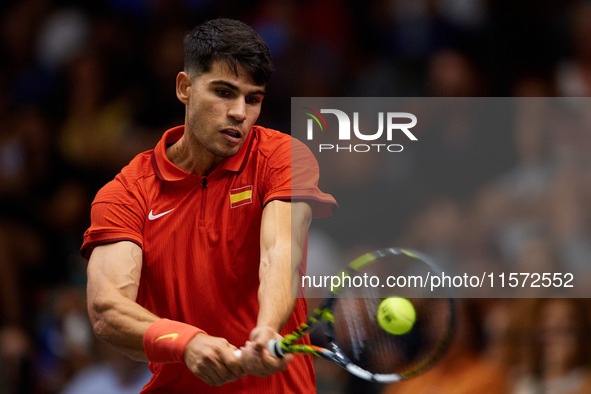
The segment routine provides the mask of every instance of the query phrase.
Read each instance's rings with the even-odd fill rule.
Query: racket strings
[[[392,287],[379,285],[375,287],[365,286],[344,288],[332,305],[335,321],[331,329],[334,341],[346,356],[355,364],[371,373],[380,374],[395,374],[410,376],[420,373],[434,363],[445,350],[453,332],[454,318],[453,302],[443,294],[428,295],[426,288],[421,286]],[[394,253],[394,248],[375,252],[376,259],[370,263],[362,264],[353,274],[361,276],[367,274],[367,278],[378,277],[380,284],[387,283],[386,278],[405,278],[407,283],[412,276],[425,278],[437,272],[435,264],[425,257],[411,256],[400,253]],[[416,322],[408,333],[400,335],[393,335],[384,330],[377,321],[377,311],[383,299],[392,296],[397,296],[409,299],[416,310]]]
[[[427,360],[431,359],[435,360],[437,351],[448,335],[448,331],[450,315],[445,316],[448,307],[442,304],[448,301],[444,299],[411,299],[417,311],[417,321],[411,331],[402,335],[394,335],[387,332],[378,325],[377,318],[377,310],[381,299],[340,299],[334,304],[335,318],[334,340],[346,356],[355,364],[373,373],[382,374],[405,374],[422,365],[429,366]],[[420,318],[420,316],[431,316],[428,318]]]

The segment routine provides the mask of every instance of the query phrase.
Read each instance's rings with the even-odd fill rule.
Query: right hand
[[[265,377],[278,372],[286,370],[288,364],[293,358],[293,354],[286,354],[281,358],[273,357],[267,348],[268,342],[272,339],[283,339],[276,331],[269,327],[265,326],[254,327],[250,334],[250,339],[242,349],[241,361],[244,369],[247,373],[261,377]]]
[[[236,347],[231,345],[225,338],[215,337],[200,333],[195,336],[187,345],[185,349],[184,358],[185,363],[191,372],[209,385],[220,386],[229,382],[235,381],[240,377],[246,377],[239,360],[234,353]]]

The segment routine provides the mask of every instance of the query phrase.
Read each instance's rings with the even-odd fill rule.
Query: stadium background
[[[218,16],[235,17],[253,26],[269,44],[277,70],[270,84],[259,124],[290,132],[290,97],[386,96],[445,97],[512,96],[589,96],[591,92],[591,2],[578,0],[439,0],[305,1],[121,0],[95,1],[24,0],[2,2],[0,13],[0,393],[75,393],[75,383],[84,393],[105,392],[104,378],[127,388],[145,375],[145,365],[131,362],[95,340],[87,319],[85,303],[85,262],[77,254],[88,222],[90,203],[98,188],[113,177],[136,153],[152,147],[166,128],[183,123],[183,108],[174,95],[174,78],[182,66],[182,35],[197,23]],[[452,128],[432,131],[433,151],[420,165],[397,170],[430,186],[425,198],[409,199],[391,242],[431,252],[443,258],[477,264],[564,267],[587,274],[591,253],[591,130],[587,128],[548,127],[540,128],[515,127],[492,138],[503,151],[487,169],[469,165],[487,149],[480,134]],[[591,392],[588,300],[483,299],[462,301],[463,320],[452,351],[432,372],[413,381],[414,386],[394,385],[387,388],[365,384],[323,362],[317,363],[319,393],[420,392],[436,385],[441,393],[532,393],[544,370],[548,381],[570,393]],[[320,220],[313,253],[346,258],[358,252],[339,242],[338,234],[323,232]],[[326,191],[356,197],[350,193],[354,172],[348,180],[330,178],[322,185]],[[470,169],[453,184],[438,182],[442,175],[458,169]]]

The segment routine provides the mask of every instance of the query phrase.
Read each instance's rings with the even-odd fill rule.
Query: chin
[[[231,157],[237,154],[242,147],[244,143],[240,143],[240,144],[231,148],[226,150],[226,157]]]
[[[239,152],[240,148],[231,148],[233,149],[218,150],[216,156],[224,158],[229,158],[234,156]]]

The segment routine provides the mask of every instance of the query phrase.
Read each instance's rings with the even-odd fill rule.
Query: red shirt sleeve
[[[87,260],[95,247],[104,244],[122,241],[131,241],[142,247],[143,241],[143,232],[144,220],[146,216],[144,203],[136,186],[128,191],[119,180],[119,176],[102,188],[97,194],[91,208],[91,225],[84,235],[84,241],[80,253]]]
[[[319,172],[318,162],[308,147],[298,140],[290,137],[291,143],[281,143],[267,159],[263,186],[263,205],[273,200],[289,199],[291,201],[305,201],[311,206],[315,219],[330,216],[338,210],[338,206],[334,198],[329,194],[324,193],[318,188]]]

